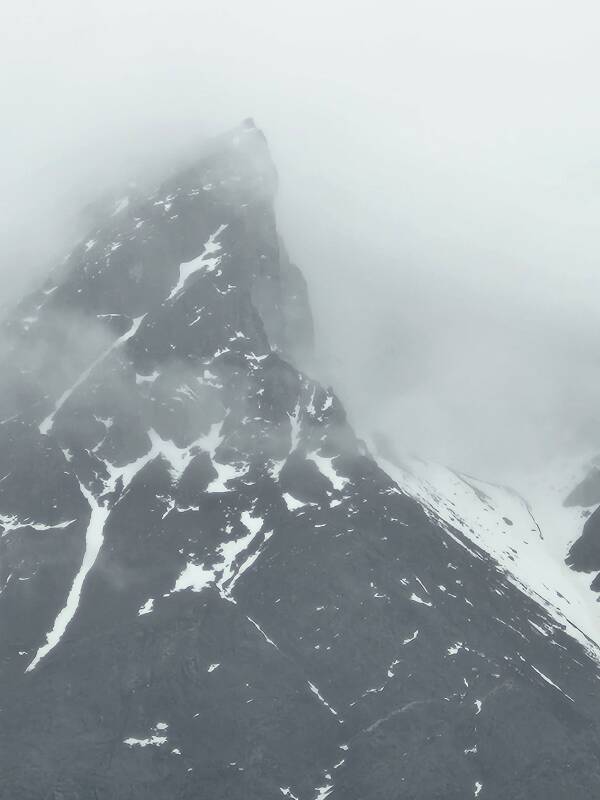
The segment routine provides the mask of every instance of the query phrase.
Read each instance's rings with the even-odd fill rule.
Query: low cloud
[[[90,204],[133,181],[151,184],[196,154],[201,140],[252,115],[267,134],[280,176],[279,214],[281,230],[291,254],[308,278],[315,314],[320,376],[333,382],[360,430],[383,426],[397,444],[493,478],[595,438],[600,387],[596,356],[597,221],[600,204],[600,120],[595,87],[599,59],[595,38],[600,11],[588,1],[552,8],[538,0],[372,3],[183,2],[87,2],[60,0],[51,6],[28,0],[5,13],[2,57],[4,124],[0,136],[3,178],[0,275],[3,304],[9,305],[40,280],[86,230]]]

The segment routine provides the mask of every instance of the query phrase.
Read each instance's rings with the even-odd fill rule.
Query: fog
[[[280,175],[279,220],[288,249],[307,277],[316,321],[318,377],[333,384],[359,431],[384,430],[397,446],[497,480],[523,468],[533,469],[553,455],[597,440],[600,391],[596,301],[600,247],[600,105],[597,101],[599,11],[593,2],[551,3],[528,0],[422,0],[418,2],[225,2],[35,2],[25,0],[4,10],[1,54],[3,114],[0,142],[2,173],[0,264],[3,304],[11,304],[41,277],[85,230],[85,206],[132,180],[153,181],[193,156],[202,140],[252,115],[267,135]]]

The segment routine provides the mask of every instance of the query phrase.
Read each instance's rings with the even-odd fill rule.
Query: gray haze
[[[372,2],[190,2],[58,0],[51,4],[26,0],[3,10],[0,78],[3,102],[0,267],[4,304],[15,300],[55,262],[85,229],[83,207],[133,180],[151,181],[193,156],[199,141],[252,115],[267,134],[280,175],[279,221],[291,255],[307,275],[317,324],[318,377],[334,384],[359,430],[385,429],[399,446],[493,478],[598,437],[600,375],[597,307],[600,191],[599,13],[593,2],[550,3],[532,0],[483,0]]]

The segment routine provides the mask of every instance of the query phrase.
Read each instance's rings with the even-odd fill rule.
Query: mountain
[[[356,436],[335,393],[305,375],[314,342],[306,284],[279,239],[274,211],[277,176],[264,135],[250,121],[203,146],[196,163],[149,194],[121,197],[41,288],[16,307],[3,324],[0,442],[0,687],[0,797],[28,800],[197,800],[260,800],[281,797],[303,800],[464,800],[563,800],[595,797],[600,789],[600,710],[598,658],[591,599],[574,615],[560,599],[568,582],[559,568],[547,573],[539,531],[527,506],[514,493],[414,461],[406,466]],[[572,550],[572,565],[589,571],[591,546]]]

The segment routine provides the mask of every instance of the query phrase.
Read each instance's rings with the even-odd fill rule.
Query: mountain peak
[[[312,325],[305,282],[280,242],[274,210],[275,172],[262,133],[246,120],[237,130],[209,142],[197,162],[143,197],[124,195],[43,287],[20,304],[4,325],[3,390],[0,397],[0,666],[4,693],[0,742],[0,796],[30,798],[81,798],[260,800],[282,796],[304,800],[407,797],[424,800],[474,797],[587,800],[597,794],[600,739],[597,657],[535,596],[529,596],[470,529],[472,519],[489,518],[493,491],[460,479],[461,497],[477,498],[476,514],[459,516],[456,476],[445,476],[450,496],[376,461],[351,428],[338,397],[300,370],[312,347]],[[505,521],[497,535],[516,536],[518,525]]]

